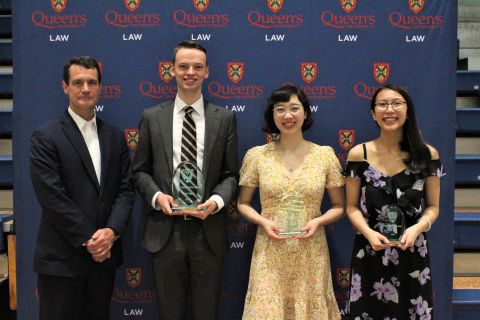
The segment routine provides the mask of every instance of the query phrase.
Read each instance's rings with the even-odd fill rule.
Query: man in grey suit
[[[227,248],[226,207],[234,196],[238,181],[237,139],[235,114],[225,109],[204,100],[202,94],[202,84],[209,74],[206,49],[197,43],[188,41],[177,44],[173,56],[173,71],[177,84],[177,95],[174,101],[170,101],[145,110],[141,119],[139,141],[133,166],[135,186],[148,204],[150,211],[146,220],[143,243],[147,250],[152,253],[153,265],[160,319],[185,319],[188,301],[190,301],[193,320],[205,319],[210,320],[216,319],[221,286],[221,278],[224,254]],[[182,145],[187,114],[193,119],[194,135],[193,142],[196,155],[196,161],[204,176],[204,195],[202,201],[194,211],[171,211],[177,204],[172,195],[172,186],[174,170],[184,158],[184,151]]]

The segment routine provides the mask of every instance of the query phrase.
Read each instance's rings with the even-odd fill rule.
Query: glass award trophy
[[[387,205],[383,210],[382,214],[379,217],[379,222],[378,224],[380,233],[386,237],[387,237],[389,241],[388,244],[404,244],[399,241],[405,230],[405,218],[403,214],[396,205]]]
[[[306,222],[305,220],[306,216],[306,208],[304,203],[300,200],[300,196],[295,193],[289,192],[283,194],[280,200],[279,209],[277,213],[277,221],[282,232],[278,236],[285,237],[302,236],[307,233],[304,231],[300,231],[300,228],[304,226]]]
[[[202,172],[196,163],[189,161],[184,161],[179,164],[174,171],[172,189],[172,194],[174,199],[178,206],[171,209],[175,212],[182,211],[196,211],[196,207],[202,202],[204,192],[203,187],[204,180]]]

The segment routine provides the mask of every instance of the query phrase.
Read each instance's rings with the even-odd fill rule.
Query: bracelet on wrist
[[[422,221],[426,223],[427,225],[426,230],[425,228],[424,232],[428,232],[431,228],[432,225],[429,219],[425,217],[420,218],[417,222],[422,222]]]

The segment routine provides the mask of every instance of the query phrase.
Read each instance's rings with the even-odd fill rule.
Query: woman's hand
[[[378,232],[372,229],[369,229],[364,235],[365,237],[369,242],[373,250],[376,251],[383,250],[388,248],[392,246],[392,244],[389,244],[389,240],[385,236]]]
[[[284,239],[284,237],[280,237],[279,234],[281,231],[277,223],[271,220],[264,218],[260,224],[263,228],[270,239],[271,238],[277,240]]]
[[[417,223],[406,229],[400,240],[401,244],[403,245],[398,245],[399,248],[405,251],[408,248],[412,247],[418,237],[422,232],[424,228],[425,227],[421,224]]]
[[[304,235],[299,236],[295,236],[295,238],[304,239],[313,237],[313,236],[321,225],[322,225],[321,220],[318,218],[314,218],[306,223],[300,230],[306,232],[306,234]]]

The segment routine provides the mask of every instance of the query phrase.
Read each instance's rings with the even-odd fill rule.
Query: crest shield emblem
[[[158,69],[160,78],[165,82],[167,83],[171,81],[173,79],[173,75],[172,70],[173,72],[173,66],[172,62],[164,61],[160,61],[159,64]]]
[[[357,2],[356,0],[340,0],[340,4],[345,13],[350,13],[356,8]]]
[[[242,62],[229,62],[228,65],[228,76],[231,81],[235,83],[236,83],[240,82],[243,78],[244,74],[244,63]]]
[[[268,6],[270,9],[272,11],[276,13],[277,12],[283,7],[284,1],[285,0],[267,0],[268,4]]]
[[[195,7],[199,12],[201,12],[205,11],[208,7],[210,3],[210,0],[192,0]]]
[[[375,63],[374,66],[374,79],[378,82],[376,83],[382,84],[384,83],[388,80],[390,72],[390,64],[388,63]]]
[[[141,3],[141,0],[123,0],[125,6],[129,11],[133,11],[132,12],[137,10]]]
[[[52,7],[55,11],[60,13],[60,12],[64,11],[67,5],[67,0],[50,0],[50,3]]]
[[[305,82],[309,84],[313,82],[316,78],[317,74],[317,63],[309,62],[305,62],[301,64],[301,72],[302,78]]]
[[[125,278],[128,286],[132,288],[135,288],[140,285],[142,278],[142,269],[138,267],[133,267],[135,268],[126,268],[125,271]]]
[[[336,277],[337,283],[341,288],[346,288],[349,286],[350,280],[350,269],[346,268],[338,268],[336,273]]]
[[[339,135],[339,143],[341,147],[345,150],[349,150],[354,144],[355,140],[355,131],[350,129],[351,130],[344,129],[342,129],[338,131]]]
[[[139,129],[125,129],[125,134],[126,142],[128,147],[131,151],[135,151],[137,147],[139,139]]]
[[[423,9],[425,4],[425,0],[408,0],[408,4],[411,11],[416,14],[420,13]]]

